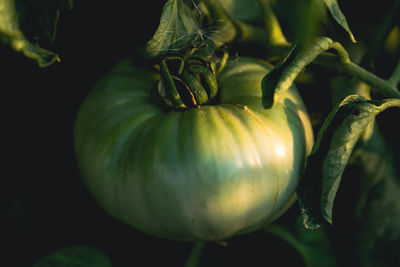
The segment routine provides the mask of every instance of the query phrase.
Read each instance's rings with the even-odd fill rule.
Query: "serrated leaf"
[[[145,53],[152,58],[162,55],[168,52],[178,51],[190,44],[194,41],[197,36],[196,33],[198,33],[200,22],[199,22],[195,12],[200,12],[196,8],[192,8],[183,0],[169,0],[163,7],[159,25],[153,37],[147,43],[145,49]]]
[[[338,24],[342,26],[344,30],[348,33],[349,37],[350,38],[352,42],[356,43],[355,37],[350,29],[350,28],[344,15],[339,7],[337,0],[323,0],[327,6],[333,18],[335,19]]]
[[[72,266],[81,267],[89,266],[108,267],[112,266],[110,261],[106,254],[102,251],[98,249],[93,247],[79,246],[71,246],[73,247],[68,247],[58,250],[43,258],[32,267],[48,267],[52,266],[63,267],[68,267]]]
[[[50,43],[54,41],[56,28],[59,18],[61,10],[71,7],[72,1],[63,0],[49,1],[40,0],[36,1],[8,0],[0,0],[0,38],[3,42],[7,43],[15,50],[36,61],[40,67],[46,67],[59,60],[58,54],[41,47],[36,41],[42,37],[48,40],[45,41]]]
[[[400,107],[400,99],[389,99],[378,101],[370,100],[358,95],[351,95],[346,98],[334,108],[327,118],[319,133],[311,155],[309,156],[304,178],[299,185],[297,191],[299,199],[299,203],[302,210],[305,228],[313,229],[317,228],[326,221],[332,224],[332,211],[334,199],[338,190],[342,175],[354,148],[361,135],[375,116],[387,108],[395,106]]]

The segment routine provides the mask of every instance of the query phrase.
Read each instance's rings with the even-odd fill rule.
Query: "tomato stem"
[[[377,76],[351,61],[347,52],[343,46],[339,42],[334,42],[328,38],[325,37],[318,39],[310,49],[310,52],[305,51],[308,55],[304,58],[299,57],[298,61],[300,62],[303,67],[312,61],[315,63],[331,68],[348,75],[355,77],[369,85],[374,89],[386,97],[391,98],[400,98],[400,93],[394,84],[400,75],[399,67],[397,66],[392,79],[387,81]],[[332,48],[337,51],[338,55],[326,52],[326,51]]]
[[[292,59],[285,62],[284,66],[280,66],[278,65],[275,73],[279,75],[272,79],[276,81],[274,86],[275,90],[274,98],[279,97],[279,93],[285,91],[291,86],[298,75],[306,66],[313,62],[332,68],[346,74],[354,77],[367,84],[386,97],[391,98],[400,98],[400,93],[393,84],[393,80],[387,81],[366,70],[358,65],[352,62],[345,48],[338,42],[334,41],[328,37],[319,37],[306,46],[301,47],[297,53],[293,51],[290,52]],[[337,52],[337,56],[326,52],[331,49],[333,49]],[[399,70],[396,68],[394,76],[394,81],[396,82]],[[275,98],[272,103],[276,101]],[[272,71],[269,75],[271,76]],[[271,103],[267,101],[266,103]]]
[[[173,107],[174,106],[179,107],[185,105],[182,101],[178,91],[175,85],[175,82],[173,77],[170,72],[166,62],[164,59],[161,63],[160,67],[160,71],[162,76],[163,81],[165,82],[165,86],[161,89],[165,89],[165,95],[164,99],[170,101]]]
[[[224,52],[221,59],[215,57],[203,52],[208,50],[189,49],[184,55],[183,58],[176,56],[167,57],[162,60],[160,64],[156,66],[161,75],[161,79],[157,84],[157,98],[169,107],[180,109],[184,109],[192,107],[197,107],[201,105],[209,103],[214,100],[218,93],[218,86],[216,76],[218,72],[222,70],[226,63],[228,54]],[[220,64],[215,63],[220,62]]]
[[[336,55],[329,53],[322,53],[316,58],[314,62],[324,66],[355,77],[369,85],[374,89],[386,97],[391,98],[400,98],[400,93],[392,81],[387,81],[379,77],[356,64],[350,61],[346,62],[341,61]]]
[[[352,62],[346,64],[342,64],[342,67],[345,72],[353,76],[358,78],[364,82],[368,84],[377,91],[386,97],[393,98],[400,98],[400,93],[394,85],[387,81],[366,70],[363,68]]]

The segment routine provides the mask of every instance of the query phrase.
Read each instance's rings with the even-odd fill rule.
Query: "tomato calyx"
[[[216,97],[218,93],[218,87],[216,75],[224,68],[228,55],[225,51],[220,58],[213,55],[205,55],[199,50],[192,49],[186,53],[184,57],[174,56],[167,57],[161,60],[160,64],[155,66],[159,72],[161,77],[158,81],[154,89],[156,98],[162,103],[167,106],[174,109],[184,109],[196,107],[211,103]]]

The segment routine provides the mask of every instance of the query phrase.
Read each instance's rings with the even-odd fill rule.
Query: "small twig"
[[[386,97],[391,98],[400,98],[400,93],[395,86],[392,81],[390,82],[383,79],[370,72],[354,63],[350,61],[346,62],[341,61],[338,56],[331,53],[323,52],[315,59],[314,63],[333,69],[345,74],[355,77],[369,85],[374,89],[379,92]],[[399,78],[395,74],[394,78],[395,77]]]

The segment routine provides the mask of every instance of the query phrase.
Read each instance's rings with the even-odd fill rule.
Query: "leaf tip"
[[[322,213],[322,215],[326,222],[331,226],[333,225],[333,223],[332,216],[324,213]]]
[[[349,32],[349,36],[352,43],[357,43],[357,41],[354,36],[352,32]]]
[[[309,230],[316,230],[320,228],[321,228],[322,224],[318,222],[318,216],[315,217],[309,214],[304,210],[302,212],[302,223],[303,227]]]

